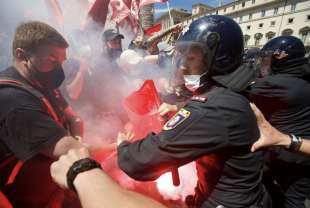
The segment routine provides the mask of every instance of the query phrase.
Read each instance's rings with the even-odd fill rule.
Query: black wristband
[[[98,168],[102,169],[100,164],[96,161],[92,159],[88,158],[83,158],[85,159],[81,159],[73,163],[71,167],[69,169],[67,173],[67,182],[68,188],[76,192],[76,190],[73,183],[75,179],[78,174],[92,169]]]
[[[302,143],[302,141],[301,137],[298,137],[293,134],[290,135],[291,140],[291,144],[289,145],[288,150],[292,152],[296,152],[299,151],[300,147]]]

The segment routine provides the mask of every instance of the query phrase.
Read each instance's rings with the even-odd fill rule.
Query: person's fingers
[[[124,141],[127,139],[125,139],[126,135],[123,133],[119,132],[117,138],[117,145],[118,145]]]
[[[90,156],[89,150],[86,148],[84,147],[79,149],[80,155],[82,158],[86,158]]]
[[[163,112],[166,108],[166,104],[164,103],[160,105],[158,109],[158,113],[161,114],[161,112]]]
[[[250,103],[250,105],[257,119],[257,122],[260,123],[264,122],[265,119],[263,114],[262,113],[257,107],[254,103]]]
[[[50,172],[52,177],[54,178],[55,176],[55,171],[57,167],[57,162],[56,161],[52,163],[50,167]]]
[[[158,115],[163,116],[169,112],[170,111],[166,108],[162,110],[158,113],[160,114]]]
[[[128,141],[129,139],[129,141],[133,139],[134,137],[134,133],[130,131],[128,133],[127,131],[126,137]]]
[[[255,142],[251,147],[251,152],[255,152],[258,148],[259,150],[259,141]]]

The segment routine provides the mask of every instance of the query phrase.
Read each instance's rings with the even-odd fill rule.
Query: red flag
[[[156,24],[153,26],[149,28],[144,31],[146,35],[151,36],[154,34],[152,33],[159,32],[161,29],[161,24],[159,23],[157,24]]]
[[[58,0],[45,0],[45,1],[50,18],[50,20],[54,23],[56,27],[62,31],[63,31],[64,27],[64,19],[62,11],[60,6]]]
[[[108,6],[110,2],[110,0],[96,0],[92,7],[91,8],[88,14],[88,16],[92,18],[92,19],[103,27],[104,27],[107,18],[108,10]]]
[[[140,6],[140,8],[146,5],[156,3],[163,3],[167,1],[168,0],[140,0],[139,8]]]
[[[123,0],[111,0],[110,3],[110,5],[112,9],[112,13],[111,20],[117,23],[117,24],[121,22],[123,20],[131,14],[130,10],[127,5]]]
[[[159,97],[155,86],[153,80],[146,80],[142,86],[139,90],[134,92],[130,95],[124,100],[124,105],[128,113],[130,121],[133,126],[133,133],[135,134],[135,138],[139,139],[145,137],[148,133],[153,132],[157,133],[160,132],[164,122],[161,118],[157,112],[161,102]]]

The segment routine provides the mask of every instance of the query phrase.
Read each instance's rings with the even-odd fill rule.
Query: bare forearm
[[[126,190],[121,187],[109,177],[109,176],[99,169],[94,169],[89,171],[78,174],[74,182],[74,185],[77,191],[83,208],[96,208],[113,207],[142,208],[146,206],[152,208],[162,208],[165,207],[151,199],[145,197],[139,194],[131,192]]]
[[[310,140],[306,139],[303,139],[301,146],[299,151],[303,153],[308,154],[310,155]]]

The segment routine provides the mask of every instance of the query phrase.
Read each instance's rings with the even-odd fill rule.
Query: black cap
[[[118,38],[120,39],[124,39],[124,36],[113,29],[109,29],[105,31],[104,32],[102,37],[103,41],[108,41],[113,40]]]

